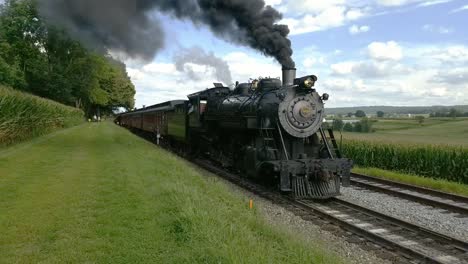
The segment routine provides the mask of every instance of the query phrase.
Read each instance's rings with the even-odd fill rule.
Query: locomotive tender
[[[204,155],[226,167],[232,168],[249,177],[265,184],[277,186],[280,191],[293,194],[296,198],[324,199],[339,195],[340,191],[340,180],[344,186],[348,186],[352,161],[341,157],[332,130],[323,128],[324,108],[324,101],[328,100],[328,94],[319,95],[314,88],[317,77],[313,75],[295,79],[296,69],[283,69],[283,81],[273,78],[267,78],[249,83],[237,84],[234,91],[218,83],[215,87],[188,96],[188,100],[171,101],[119,115],[116,121],[123,126],[148,132],[162,138],[161,143],[188,149],[195,155]]]

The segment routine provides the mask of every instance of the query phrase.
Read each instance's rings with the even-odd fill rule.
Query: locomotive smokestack
[[[283,86],[287,86],[292,85],[294,84],[294,80],[296,77],[296,68],[289,68],[283,67],[282,69],[282,73],[283,79],[282,77],[283,82]]]

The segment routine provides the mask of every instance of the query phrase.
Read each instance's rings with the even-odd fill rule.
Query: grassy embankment
[[[363,133],[346,133],[342,136],[345,138],[344,144],[345,152],[362,168],[357,168],[354,172],[388,178],[394,180],[464,195],[468,195],[468,147],[468,120],[463,118],[431,118],[425,120],[423,124],[419,124],[415,119],[380,119],[373,127],[378,131],[369,134]]]
[[[291,234],[268,225],[259,211],[248,209],[248,198],[232,192],[216,178],[202,176],[201,172],[177,157],[109,123],[85,124],[64,131],[57,135],[31,143],[23,143],[0,152],[0,262],[11,263],[190,263],[338,263],[338,259],[325,251],[317,244],[304,243],[300,238],[293,238]]]
[[[81,110],[63,105],[56,102],[7,88],[0,85],[0,147],[25,140],[60,129],[70,127],[78,124],[84,121],[84,114]]]
[[[391,180],[423,187],[465,196],[468,196],[468,185],[439,179],[434,179],[420,176],[412,174],[408,174],[385,170],[374,168],[357,167],[353,169],[353,172],[362,174]]]

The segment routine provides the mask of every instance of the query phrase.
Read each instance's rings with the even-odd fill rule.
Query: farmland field
[[[59,103],[36,96],[8,88],[0,85],[0,147],[26,140],[58,130],[80,124],[84,121],[84,112],[76,108],[63,105]]]
[[[468,147],[468,119],[464,118],[450,119],[452,118],[429,118],[424,120],[424,124],[419,124],[415,119],[381,119],[372,126],[377,131],[374,133],[353,133],[347,132],[343,133],[343,138],[348,139],[363,140],[367,141],[391,143],[428,144],[447,145]]]
[[[416,119],[381,119],[372,126],[377,131],[373,133],[343,133],[343,147],[346,155],[354,160],[356,164],[362,167],[377,168],[409,174],[418,175],[441,180],[438,184],[444,188],[449,188],[448,181],[468,184],[468,118],[427,118],[421,125]],[[400,177],[402,179],[408,178],[407,182],[411,182],[410,176]]]
[[[110,123],[85,124],[8,148],[0,151],[0,262],[5,263],[340,263],[337,258],[319,246],[321,241],[314,244],[306,243],[286,232],[266,223],[260,210],[248,209],[249,198],[237,193],[232,193],[229,188],[214,177],[206,177],[198,170],[179,158]]]

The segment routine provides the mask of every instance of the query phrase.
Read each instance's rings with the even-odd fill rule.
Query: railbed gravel
[[[265,218],[268,224],[295,236],[298,236],[308,243],[314,244],[331,252],[342,258],[344,263],[361,264],[389,264],[393,262],[381,258],[376,255],[375,251],[371,250],[367,250],[359,244],[348,242],[348,238],[337,234],[341,233],[335,231],[341,228],[333,226],[329,231],[311,221],[307,221],[296,215],[292,212],[279,205],[275,204],[270,201],[248,191],[224,179],[214,176],[216,180],[225,183],[233,191],[241,196],[253,199],[255,207],[259,209],[262,214]],[[203,174],[207,175],[206,170]]]
[[[356,187],[349,187],[347,188],[342,188],[342,196],[339,197],[345,200],[376,211],[405,221],[422,226],[426,228],[464,241],[468,242],[468,218],[459,216],[459,214],[450,212],[446,210],[436,208],[385,194]]]

